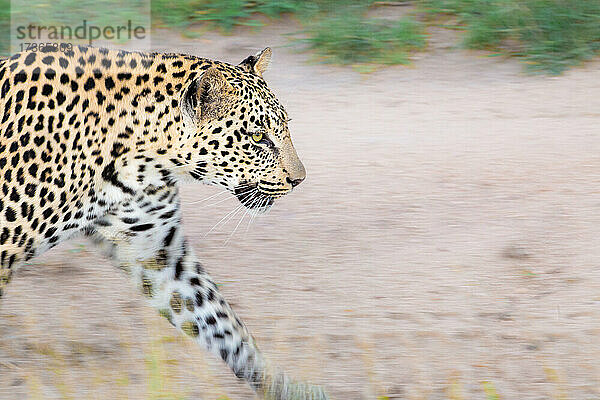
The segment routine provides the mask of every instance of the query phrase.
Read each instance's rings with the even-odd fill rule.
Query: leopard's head
[[[207,183],[222,186],[236,195],[240,202],[248,208],[260,212],[269,209],[274,200],[285,195],[305,179],[306,171],[293,146],[288,127],[289,118],[285,110],[268,87],[262,76],[268,65],[271,57],[271,50],[267,48],[261,52],[245,59],[237,66],[216,62],[186,87],[183,102],[184,114],[188,116],[186,124],[192,124],[197,133],[194,137],[196,166],[191,173],[193,177]]]

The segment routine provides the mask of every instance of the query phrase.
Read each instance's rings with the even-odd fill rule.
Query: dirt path
[[[296,147],[308,170],[308,181],[247,230],[245,222],[225,247],[237,220],[203,238],[204,234],[235,205],[234,199],[204,209],[193,203],[218,191],[205,186],[184,189],[186,229],[201,258],[272,360],[297,376],[326,384],[334,399],[481,399],[495,391],[504,399],[600,399],[600,64],[593,63],[559,77],[525,76],[519,63],[450,48],[452,41],[435,39],[431,49],[411,66],[390,68],[365,76],[347,69],[305,63],[309,56],[286,50],[281,25],[240,37],[207,36],[191,41],[166,32],[154,35],[156,49],[187,52],[234,62],[269,44],[276,52],[266,78],[289,110]],[[222,366],[179,336],[149,309],[121,275],[86,248],[74,244],[57,249],[20,271],[0,307],[0,398],[180,399],[253,399],[251,392]]]

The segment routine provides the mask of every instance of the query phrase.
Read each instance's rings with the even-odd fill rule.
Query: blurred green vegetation
[[[124,2],[120,0],[18,0],[12,2],[9,16],[13,22],[40,25],[65,25],[76,26],[81,24],[84,19],[90,24],[102,26],[126,22],[130,19],[134,25],[139,25],[150,21],[150,8],[145,0],[135,0]]]
[[[449,24],[465,28],[464,45],[469,48],[494,50],[510,55],[524,58],[529,68],[557,74],[572,66],[597,55],[600,49],[600,0],[421,0],[420,5],[430,17],[438,18],[443,15],[455,17]]]
[[[301,25],[302,41],[323,60],[340,64],[401,64],[409,62],[411,53],[425,48],[427,26],[437,25],[464,30],[464,46],[522,58],[529,69],[556,74],[597,55],[600,50],[600,0],[416,0],[410,1],[338,0],[152,0],[152,17],[154,25],[177,29],[188,35],[196,33],[190,26],[199,22],[230,33],[236,26],[261,26],[269,19],[277,19],[284,15],[293,15]],[[388,7],[390,3],[409,5],[403,18],[374,18],[369,11],[378,6]],[[111,20],[117,14],[121,20],[135,19],[136,7],[143,7],[144,1],[134,0],[125,6],[111,7]],[[80,2],[75,0],[52,1],[52,13],[58,12],[67,15],[77,9]],[[10,22],[10,0],[0,0],[0,30],[7,30]],[[0,43],[0,52],[5,55],[8,50],[8,35],[4,34]],[[52,18],[46,10],[41,9],[43,18]],[[93,3],[102,4],[113,0],[99,0]],[[35,14],[37,9],[30,8],[28,12]]]
[[[421,49],[425,46],[424,32],[427,25],[441,23],[445,26],[464,30],[464,45],[468,48],[490,50],[494,52],[523,58],[529,69],[556,74],[597,55],[600,50],[600,0],[425,0],[380,2],[373,0],[192,0],[155,0],[152,5],[157,18],[172,26],[182,27],[198,21],[208,21],[228,32],[236,25],[261,26],[260,14],[274,19],[286,13],[295,15],[305,28],[306,42],[310,48],[327,60],[340,64],[371,63],[394,64],[408,62],[410,52]],[[381,3],[407,3],[414,6],[411,14],[397,21],[367,17],[368,8]]]
[[[373,63],[380,64],[406,64],[409,60],[410,51],[423,48],[425,44],[424,25],[410,16],[397,21],[379,18],[371,18],[366,15],[375,0],[312,0],[308,1],[296,0],[186,0],[174,2],[167,0],[153,0],[154,18],[162,21],[167,25],[182,28],[197,22],[208,22],[227,32],[237,25],[261,26],[265,16],[275,19],[285,14],[293,14],[304,27],[302,41],[325,61],[341,64]]]
[[[10,42],[9,38],[10,34],[10,15],[11,9],[10,4],[10,0],[0,0],[0,56],[8,55]]]
[[[260,13],[274,19],[286,13],[299,13],[306,9],[306,2],[299,0],[284,0],[280,1],[268,0],[259,0],[255,1],[241,0],[152,0],[153,17],[158,21],[162,21],[170,26],[179,27],[186,27],[195,22],[207,21],[228,32],[236,25],[260,26],[261,22],[256,18]]]
[[[30,25],[47,28],[52,27],[59,29],[64,26],[69,27],[74,30],[85,22],[89,26],[105,26],[126,25],[129,20],[133,26],[149,26],[151,21],[151,11],[150,2],[143,0],[134,0],[124,3],[120,0],[0,0],[0,28],[2,32],[0,39],[0,55],[6,55],[10,51],[11,35],[13,40],[13,51],[39,38],[38,33],[34,28],[29,34],[28,39],[20,38],[16,27],[24,27],[19,33],[27,32]],[[87,39],[78,40],[75,36],[67,40],[76,44],[87,44]],[[124,42],[128,39],[124,33],[118,42]],[[48,30],[44,30],[46,35]]]
[[[375,18],[366,18],[356,11],[344,11],[317,21],[309,25],[306,31],[308,35],[303,41],[307,43],[310,49],[314,50],[326,60],[341,64],[371,63],[386,64],[405,64],[409,62],[410,51],[424,48],[426,43],[423,25],[412,18],[405,17],[397,21],[392,21]]]
[[[262,26],[259,16],[264,15],[271,18],[278,18],[284,14],[293,14],[306,21],[311,17],[323,13],[329,13],[342,9],[346,10],[355,7],[365,7],[375,2],[372,0],[243,0],[152,0],[153,16],[169,25],[183,27],[195,22],[208,21],[226,31],[230,31],[234,26],[239,25]]]

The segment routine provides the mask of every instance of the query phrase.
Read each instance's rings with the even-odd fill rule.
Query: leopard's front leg
[[[93,235],[108,246],[111,257],[120,268],[127,270],[152,305],[178,329],[189,336],[204,348],[223,359],[238,377],[245,380],[259,393],[268,399],[287,400],[299,399],[306,400],[319,400],[328,398],[320,387],[292,382],[282,373],[270,368],[245,325],[236,315],[219,291],[194,254],[193,250],[184,237],[180,225],[179,201],[175,188],[170,188],[171,193],[162,193],[141,196],[133,203],[124,204],[96,224]]]

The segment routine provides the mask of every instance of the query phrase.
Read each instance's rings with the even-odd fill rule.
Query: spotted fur
[[[48,46],[41,51],[20,53],[0,62],[0,298],[16,267],[80,232],[89,236],[102,247],[117,266],[128,272],[150,303],[177,328],[225,361],[239,378],[245,379],[258,393],[269,399],[326,399],[324,391],[317,387],[291,382],[287,376],[269,367],[243,322],[237,317],[197,259],[182,232],[178,183],[201,182],[227,188],[248,208],[261,213],[303,180],[306,172],[291,143],[287,114],[262,78],[272,52],[267,48],[236,66],[189,55],[127,52],[79,46],[65,53]]]

